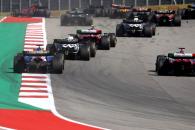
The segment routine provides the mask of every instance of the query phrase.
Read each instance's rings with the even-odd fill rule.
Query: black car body
[[[61,26],[70,26],[68,25],[73,26],[89,26],[93,24],[93,18],[92,16],[88,14],[83,12],[83,10],[78,9],[74,9],[76,10],[73,10],[69,12],[68,12],[65,14],[61,15]]]
[[[182,19],[195,19],[195,4],[191,4],[193,5],[189,5],[188,8],[181,10]]]
[[[68,59],[72,58],[76,59],[80,58],[82,60],[90,60],[90,57],[95,57],[96,52],[95,44],[95,43],[92,42],[88,40],[89,41],[79,41],[78,38],[74,37],[70,40],[69,39],[70,35],[68,38],[62,39],[54,39],[54,40],[53,44],[48,44],[47,49],[52,52],[55,53],[63,53],[66,58]],[[95,50],[91,50],[92,46],[94,46],[93,49],[95,49]],[[95,52],[93,52],[91,51],[95,51]]]
[[[116,36],[120,37],[123,36],[138,36],[153,37],[151,36],[155,35],[156,27],[155,23],[153,23],[150,21],[148,19],[149,16],[145,15],[145,13],[141,14],[133,13],[132,14],[131,13],[127,19],[123,19],[123,21],[119,24],[117,24],[116,29]]]

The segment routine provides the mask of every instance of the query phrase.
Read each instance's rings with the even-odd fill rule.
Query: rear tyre
[[[23,56],[19,54],[20,55],[14,56],[14,65],[13,70],[14,68],[14,73],[20,73],[24,72],[25,65],[24,61],[24,57]]]
[[[153,33],[152,26],[148,25],[149,26],[145,26],[144,29],[144,35],[147,37],[152,37]]]
[[[111,33],[110,36],[110,43],[111,47],[115,47],[117,43],[116,35]]]
[[[92,42],[90,45],[90,53],[91,57],[95,57],[96,55],[96,47],[95,42]]]
[[[66,15],[61,15],[60,20],[60,25],[63,26],[67,26],[68,24],[68,19]]]
[[[164,67],[166,60],[166,56],[164,55],[158,55],[156,61],[156,71],[158,75],[164,75],[168,73],[166,70],[165,65]]]
[[[93,23],[93,19],[91,17],[87,17],[85,23],[83,23],[87,26],[91,26]]]
[[[116,29],[116,36],[118,37],[122,37],[124,34],[124,29],[122,25],[121,24],[117,24]]]
[[[105,50],[110,50],[110,36],[102,36],[101,39],[101,48]]]
[[[82,45],[80,49],[80,54],[81,60],[89,61],[90,59],[90,54],[91,54],[90,50],[90,46],[86,45]]]
[[[60,53],[59,53],[55,55],[52,63],[53,67],[53,69],[54,73],[61,74],[63,72],[64,66],[64,55]]]
[[[181,26],[181,16],[177,15],[176,17],[175,15],[174,24],[176,26]]]
[[[54,44],[47,44],[46,49],[48,51],[51,53],[54,53],[52,54],[56,53],[56,49]]]

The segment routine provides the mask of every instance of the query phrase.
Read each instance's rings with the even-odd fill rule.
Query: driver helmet
[[[92,24],[90,29],[92,30],[95,29],[95,26],[93,25]]]
[[[72,42],[74,39],[74,37],[73,36],[69,36],[67,39],[68,42]]]
[[[139,19],[136,15],[134,18],[134,21],[139,21]]]
[[[36,52],[41,51],[42,51],[42,49],[39,45],[38,48],[37,48],[33,51],[38,51]]]

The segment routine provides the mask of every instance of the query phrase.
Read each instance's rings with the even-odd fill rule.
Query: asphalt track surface
[[[161,27],[157,28],[157,34],[152,38],[142,38],[138,37],[134,38],[118,38],[118,42],[117,46],[109,51],[98,50],[96,57],[92,59],[88,62],[84,61],[67,60],[65,64],[65,72],[61,75],[52,74],[51,78],[54,96],[55,104],[58,111],[62,115],[78,121],[116,130],[195,130],[195,77],[191,76],[157,76],[154,71],[155,67],[155,62],[157,54],[166,54],[169,52],[177,51],[177,47],[185,47],[187,52],[195,52],[195,21],[182,21],[182,27]],[[76,29],[82,28],[84,27],[60,27],[60,20],[56,18],[46,19],[46,27],[48,39],[48,43],[52,43],[54,38],[64,38],[66,34],[75,33]],[[94,24],[97,28],[101,28],[106,32],[114,32],[116,24],[122,20],[111,20],[107,18],[96,18]]]

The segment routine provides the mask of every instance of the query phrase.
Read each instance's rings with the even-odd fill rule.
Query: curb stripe
[[[22,78],[40,78],[38,79],[42,78],[40,79],[46,79],[48,77],[42,76],[22,76]]]
[[[28,85],[21,85],[21,87],[25,88],[26,87],[39,88],[47,88],[47,86],[40,86]]]
[[[35,81],[37,80],[32,81],[28,80],[22,80],[22,83],[47,83],[47,81],[37,81],[39,80]]]
[[[28,95],[30,96],[18,96],[21,98],[48,98],[48,96],[32,96]]]
[[[45,90],[20,90],[20,92],[34,92],[47,93],[49,91]]]

